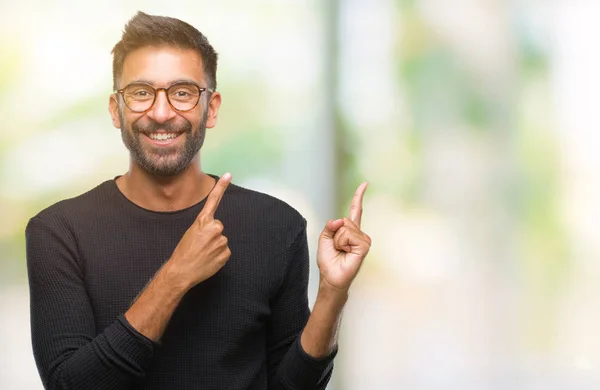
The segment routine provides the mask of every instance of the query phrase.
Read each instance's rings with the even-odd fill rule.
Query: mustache
[[[191,133],[192,129],[192,125],[188,120],[183,123],[168,122],[160,123],[150,120],[146,123],[140,123],[136,121],[132,125],[132,130],[137,133],[141,133],[147,135],[151,133],[156,132],[160,130],[170,133],[174,133],[178,134],[183,133]]]

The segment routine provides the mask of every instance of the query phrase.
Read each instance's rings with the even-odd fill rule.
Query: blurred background
[[[216,174],[232,171],[235,183],[280,197],[302,212],[308,221],[311,252],[326,219],[346,214],[355,187],[364,179],[370,182],[364,205],[363,229],[374,239],[371,253],[352,289],[344,317],[340,352],[330,389],[590,389],[600,387],[600,172],[599,101],[600,77],[600,2],[593,0],[256,0],[132,1],[0,0],[0,345],[0,389],[42,389],[30,346],[27,275],[25,266],[24,227],[31,216],[60,199],[75,196],[127,170],[128,155],[106,110],[112,83],[110,50],[120,37],[124,25],[137,10],[176,17],[193,24],[207,36],[220,55],[218,81],[223,100],[218,127],[209,131],[202,155],[204,170]],[[313,256],[311,294],[313,300],[318,273]]]

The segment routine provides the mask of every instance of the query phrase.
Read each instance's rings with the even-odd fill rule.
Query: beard
[[[206,131],[206,125],[208,110],[206,109],[203,114],[203,118],[197,128],[193,128],[190,122],[180,116],[174,119],[184,120],[181,124],[174,121],[158,123],[146,117],[150,122],[142,124],[138,121],[132,122],[131,131],[126,130],[126,123],[120,110],[119,115],[121,122],[121,137],[124,144],[129,151],[132,159],[147,172],[151,174],[165,177],[177,175],[186,169],[194,158],[199,152],[204,142]],[[147,136],[159,129],[185,137],[184,145],[175,145],[171,147],[154,147],[142,141],[142,137]]]

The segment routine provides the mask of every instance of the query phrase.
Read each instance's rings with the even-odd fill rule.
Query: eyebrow
[[[196,85],[200,85],[200,84],[193,80],[189,79],[177,79],[168,82],[166,87],[164,88],[167,88],[174,84],[178,83],[185,82],[191,83]],[[156,87],[156,85],[152,81],[145,79],[136,79],[131,81],[128,85],[133,84],[141,83],[150,85],[154,87]]]

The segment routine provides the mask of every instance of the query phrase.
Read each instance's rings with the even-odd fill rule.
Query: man
[[[319,292],[311,314],[307,304],[308,260],[305,220],[287,204],[271,197],[231,184],[231,174],[216,177],[202,172],[199,154],[207,129],[215,126],[222,96],[216,90],[217,55],[201,32],[181,20],[138,13],[126,26],[121,40],[113,50],[114,93],[109,99],[109,110],[115,127],[121,129],[122,138],[131,155],[128,173],[103,183],[83,195],[54,204],[31,219],[26,229],[28,274],[30,284],[32,336],[35,360],[46,389],[324,389],[330,378],[342,308],[347,300],[348,289],[370,247],[370,238],[360,230],[364,182],[355,193],[349,218],[328,221],[319,239],[317,261],[320,271]]]

